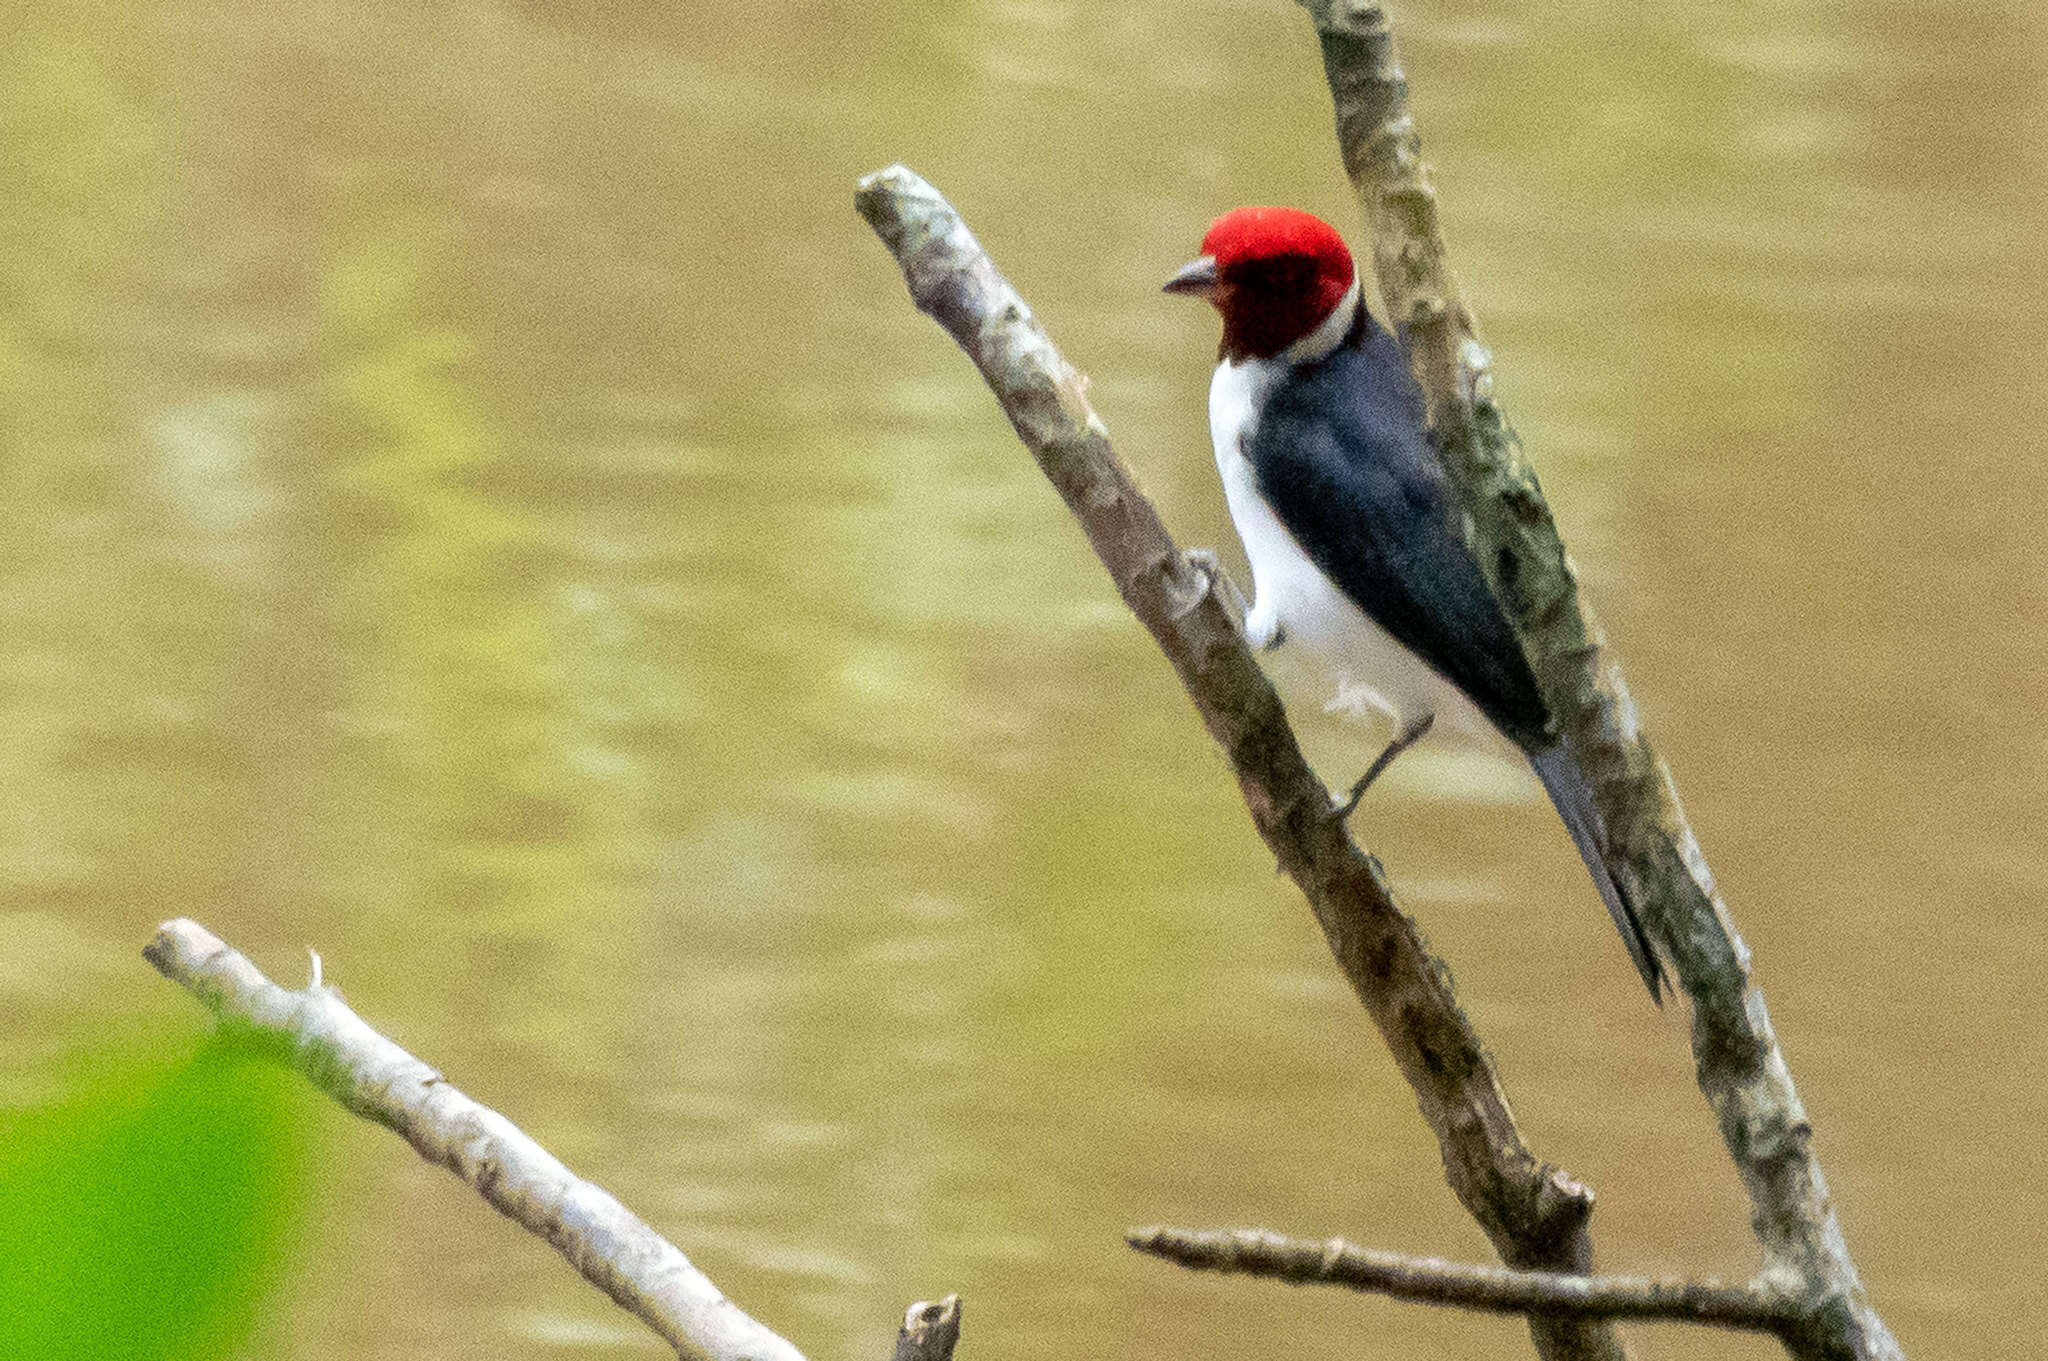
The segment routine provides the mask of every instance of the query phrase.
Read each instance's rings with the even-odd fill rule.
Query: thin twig
[[[287,990],[268,980],[251,962],[195,922],[181,918],[164,924],[143,955],[167,978],[193,992],[223,1024],[241,1027],[274,1040],[303,1074],[347,1109],[404,1135],[423,1158],[456,1174],[498,1210],[555,1247],[584,1277],[657,1332],[687,1361],[804,1361],[797,1348],[743,1312],[679,1251],[603,1189],[578,1177],[506,1118],[463,1094],[434,1070],[365,1024],[334,991],[316,982],[302,990]]]
[[[1787,1344],[1799,1358],[1848,1357],[1892,1361],[1903,1353],[1869,1303],[1843,1238],[1811,1142],[1811,1129],[1749,969],[1749,954],[1718,894],[1665,766],[1642,731],[1619,667],[1579,587],[1537,480],[1490,391],[1489,360],[1447,262],[1431,188],[1385,13],[1361,0],[1300,0],[1315,20],[1333,98],[1342,158],[1374,236],[1376,270],[1389,315],[1407,327],[1447,472],[1460,500],[1471,547],[1515,625],[1562,738],[1594,784],[1607,834],[1609,862],[1641,910],[1643,923],[1693,1003],[1693,1048],[1698,1080],[1749,1195],[1767,1276],[1792,1282],[1815,1304],[1811,1326]]]
[[[1262,1230],[1195,1231],[1157,1226],[1129,1231],[1130,1246],[1189,1268],[1255,1275],[1297,1284],[1327,1283],[1415,1302],[1489,1312],[1675,1322],[1777,1333],[1797,1322],[1796,1311],[1760,1287],[1684,1279],[1541,1272],[1415,1257],[1356,1246],[1341,1239],[1321,1241],[1295,1239]]]
[[[1377,862],[1358,849],[1303,756],[1277,697],[1215,590],[1218,577],[1183,556],[1111,447],[1105,427],[1085,399],[1083,382],[937,189],[898,165],[863,178],[855,202],[900,264],[916,305],[935,319],[973,359],[1023,441],[1073,511],[1124,599],[1166,654],[1212,735],[1228,756],[1255,824],[1282,868],[1304,892],[1343,971],[1375,1021],[1441,1145],[1448,1183],[1508,1262],[1522,1267],[1590,1268],[1590,1191],[1530,1153],[1520,1134],[1490,1058],[1453,998],[1445,971],[1394,903]],[[1549,1353],[1557,1361],[1612,1361],[1619,1348],[1598,1346]]]

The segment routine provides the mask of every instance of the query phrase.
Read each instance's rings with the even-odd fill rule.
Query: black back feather
[[[1361,308],[1358,322],[1328,358],[1297,367],[1269,393],[1246,449],[1261,490],[1310,558],[1364,612],[1465,694],[1492,723],[1528,752],[1551,745],[1546,708],[1516,638],[1455,525],[1440,462],[1425,433],[1423,399],[1396,340]]]

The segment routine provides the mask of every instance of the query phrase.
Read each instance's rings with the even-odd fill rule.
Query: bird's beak
[[[1170,294],[1213,300],[1220,286],[1216,260],[1213,256],[1204,255],[1184,266],[1165,282],[1163,291]]]

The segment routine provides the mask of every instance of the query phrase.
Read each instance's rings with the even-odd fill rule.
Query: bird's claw
[[[1433,725],[1434,712],[1427,713],[1410,725],[1399,731],[1351,788],[1345,800],[1333,808],[1333,818],[1340,822],[1346,820],[1356,808],[1369,787],[1391,764],[1396,758],[1427,735]]]
[[[1270,652],[1286,641],[1286,630],[1277,620],[1262,617],[1254,607],[1248,604],[1234,581],[1223,568],[1216,551],[1205,547],[1183,550],[1183,560],[1206,574],[1214,589],[1221,598],[1249,647],[1256,652]]]
[[[1242,631],[1250,609],[1237,585],[1224,569],[1219,556],[1213,548],[1197,547],[1184,550],[1183,560],[1204,574],[1211,588],[1221,599],[1227,612]]]

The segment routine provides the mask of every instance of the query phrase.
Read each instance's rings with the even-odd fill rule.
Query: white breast
[[[1258,490],[1255,473],[1245,451],[1268,391],[1287,373],[1287,357],[1219,364],[1212,381],[1209,405],[1213,444],[1228,508],[1253,572],[1253,599],[1245,623],[1246,638],[1256,648],[1269,646],[1278,632],[1321,660],[1331,671],[1335,691],[1327,707],[1359,715],[1375,710],[1401,727],[1434,713],[1440,725],[1481,733],[1491,726],[1459,692],[1376,623],[1319,570]]]

